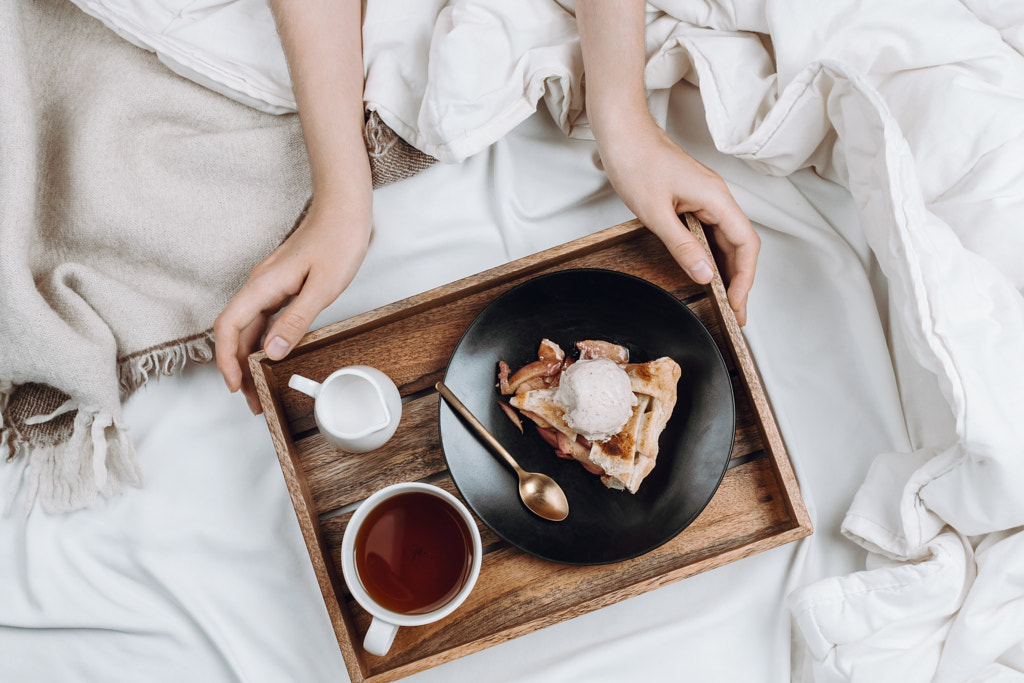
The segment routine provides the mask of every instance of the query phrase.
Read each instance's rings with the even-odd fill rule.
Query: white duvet
[[[815,537],[789,546],[649,594],[421,675],[426,680],[454,680],[486,671],[488,659],[506,662],[511,680],[598,680],[616,669],[598,634],[606,627],[616,638],[608,653],[639,656],[658,681],[690,666],[697,680],[936,681],[1017,680],[1024,676],[1024,398],[1024,4],[938,0],[765,1],[757,2],[659,2],[648,6],[648,82],[653,110],[687,147],[726,177],[742,206],[762,231],[764,247],[747,330],[816,521]],[[579,53],[571,7],[553,2],[370,0],[364,29],[368,105],[414,145],[456,166],[443,166],[377,194],[376,227],[398,225],[385,199],[445,187],[444,175],[476,186],[486,206],[420,197],[452,226],[437,235],[417,235],[414,245],[377,238],[361,277],[321,322],[475,271],[627,218],[589,162],[594,147],[584,140],[554,143],[530,113],[540,106],[565,134],[587,138]],[[122,0],[76,0],[77,4],[182,73],[256,107],[283,112],[294,105],[268,11],[261,1],[145,3]],[[334,652],[307,671],[282,663],[278,678],[222,653],[218,679],[310,680],[342,675]],[[755,627],[774,633],[752,648],[756,664],[712,663],[730,637],[753,643]],[[415,273],[398,286],[388,279],[388,259],[406,253]],[[52,613],[19,601],[6,625]],[[304,647],[330,647],[330,630],[320,623]],[[758,581],[759,593],[741,591],[731,600],[724,587]],[[535,158],[574,177],[562,187]],[[200,600],[179,613],[204,622]],[[451,252],[464,273],[437,266]],[[536,646],[546,638],[564,648],[563,656]],[[686,660],[649,656],[679,647]],[[34,546],[27,537],[11,547],[22,556]],[[735,626],[729,634],[707,629],[707,621]],[[18,572],[3,577],[23,587],[31,584]],[[257,651],[263,638],[234,637]],[[873,463],[844,461],[869,450]],[[281,486],[260,481],[271,489],[281,510]],[[795,625],[790,658],[787,613]],[[39,529],[62,521],[29,522]],[[252,590],[270,596],[267,582]]]

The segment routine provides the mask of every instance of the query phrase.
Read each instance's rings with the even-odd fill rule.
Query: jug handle
[[[314,398],[317,398],[323,386],[319,383],[296,374],[293,374],[290,378],[288,384],[290,388],[294,389]]]

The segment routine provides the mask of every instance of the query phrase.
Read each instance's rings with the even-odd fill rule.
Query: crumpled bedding
[[[229,395],[213,366],[193,366],[181,376],[148,383],[123,409],[146,476],[145,486],[98,503],[86,513],[0,517],[0,680],[25,681],[139,679],[150,681],[345,681],[345,670],[263,419],[252,417],[238,396]],[[419,683],[461,681],[584,683],[623,680],[674,681],[683,670],[692,680],[774,682],[790,679],[790,619],[784,596],[810,580],[847,573],[864,566],[864,551],[839,536],[841,518],[876,452],[907,447],[906,431],[870,278],[870,253],[860,234],[848,192],[806,170],[783,179],[760,175],[744,163],[719,153],[700,124],[703,108],[696,88],[680,84],[669,101],[669,129],[701,160],[723,174],[762,235],[762,258],[753,300],[766,314],[753,318],[745,331],[760,365],[817,531],[812,536],[490,648],[408,678]],[[488,149],[460,164],[443,164],[375,193],[375,231],[366,263],[348,290],[314,322],[318,327],[631,218],[593,162],[594,143],[568,139],[543,110]],[[15,471],[0,467],[0,496],[9,490]]]
[[[698,87],[716,168],[726,168],[739,202],[767,235],[747,332],[798,468],[806,497],[816,502],[815,537],[758,562],[793,562],[771,585],[793,616],[798,655],[762,649],[771,681],[784,669],[797,681],[1007,681],[1024,674],[1023,496],[1024,414],[1024,228],[1024,11],[1016,3],[943,0],[722,2],[659,2],[648,5],[648,84],[653,112],[667,125],[685,124],[673,95],[680,80]],[[447,162],[469,163],[499,144],[540,106],[563,132],[587,138],[571,6],[540,0],[515,4],[476,1],[430,2],[369,2],[366,19],[367,103],[386,123],[422,150]],[[260,51],[267,51],[265,9],[260,2],[193,3],[172,22],[146,27],[125,0],[77,0],[78,4],[184,72],[259,106],[289,108],[279,55],[253,60],[249,37],[219,43],[218,51],[201,49],[226,13],[238,13],[260,26]],[[872,463],[859,471],[855,495],[811,466],[812,458],[834,458],[807,447],[810,416],[843,425],[837,432],[877,444]],[[840,373],[829,359],[833,352],[872,370],[830,414],[800,402],[817,366]],[[793,317],[798,307],[774,296],[791,293],[792,282],[835,288],[854,313],[819,306],[798,328],[763,320],[774,312]],[[549,193],[513,173],[487,188],[519,209],[539,196],[558,206]],[[835,248],[813,258],[777,261],[796,242],[809,249],[838,238],[849,247],[845,260],[833,263]],[[784,333],[820,344],[785,366],[778,341]],[[522,253],[514,221],[496,219],[506,258]],[[764,191],[785,176],[798,188],[811,188],[798,204]],[[843,547],[867,551],[867,563],[829,562],[817,554]],[[832,232],[800,231],[796,205],[808,207]],[[562,635],[578,621],[600,620],[599,613],[556,627]],[[877,410],[884,418],[857,422],[857,417]],[[903,435],[883,405],[897,409]],[[710,574],[743,573],[743,563]],[[845,509],[841,522],[821,512]],[[880,350],[887,354],[886,370],[876,363]],[[161,48],[157,35],[182,49]],[[690,627],[701,618],[677,615]],[[842,210],[829,202],[846,195]]]

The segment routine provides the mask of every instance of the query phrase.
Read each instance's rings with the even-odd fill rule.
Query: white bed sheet
[[[145,486],[66,517],[9,514],[0,521],[0,681],[335,681],[347,678],[265,425],[238,397],[228,395],[215,369],[206,365],[149,385],[127,403],[126,412],[145,477]],[[410,681],[765,681],[803,680],[810,667],[785,602],[793,589],[864,568],[865,551],[842,537],[839,526],[876,453],[910,449],[886,337],[886,293],[846,190],[805,170],[783,179],[764,176],[716,150],[703,123],[703,107],[696,89],[681,83],[673,89],[669,126],[689,151],[723,175],[762,236],[763,245],[746,334],[765,380],[816,530],[810,538],[725,566],[412,676]],[[545,113],[538,113],[498,143],[460,164],[438,166],[375,194],[375,234],[366,263],[348,291],[316,321],[320,326],[631,218],[593,164],[593,143],[567,139]],[[19,472],[4,466],[0,486],[14,487]]]
[[[653,104],[686,148],[724,175],[763,236],[763,250],[747,328],[818,532],[812,537],[584,616],[418,675],[418,680],[777,680],[941,682],[1020,680],[1024,675],[1024,506],[1021,502],[1024,360],[1024,162],[1023,12],[1010,0],[988,4],[972,0],[699,2],[667,0],[649,5],[647,77]],[[222,391],[211,367],[147,388],[128,405],[149,480],[146,488],[66,518],[2,519],[0,676],[17,680],[79,679],[326,680],[344,677],[265,431]],[[627,215],[592,164],[593,143],[568,140],[558,131],[582,134],[579,61],[565,3],[462,0],[396,3],[367,16],[368,97],[387,122],[449,160],[471,157],[459,166],[441,166],[377,194],[375,242],[357,282],[316,324],[327,323],[623,220]],[[253,105],[288,106],[281,54],[262,50],[272,23],[262,0],[144,4],[133,1],[75,0],[185,74]],[[410,7],[437,24],[403,21],[409,60],[396,60],[387,44],[388,7]],[[445,70],[409,80],[403,65],[475,65],[476,73],[453,80]],[[540,114],[504,136],[541,98],[559,124]],[[483,11],[493,41],[470,29]],[[691,87],[673,84],[683,77],[700,84],[703,103]],[[16,484],[18,469],[4,468],[2,485]],[[814,176],[808,165],[852,192]]]

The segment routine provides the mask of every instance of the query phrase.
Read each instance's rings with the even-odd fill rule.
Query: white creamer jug
[[[400,394],[393,380],[378,369],[364,365],[353,365],[337,370],[320,383],[298,375],[291,375],[288,386],[314,398],[314,415],[318,428],[325,438],[342,450],[359,453],[379,448],[393,436],[400,421],[402,406]]]

